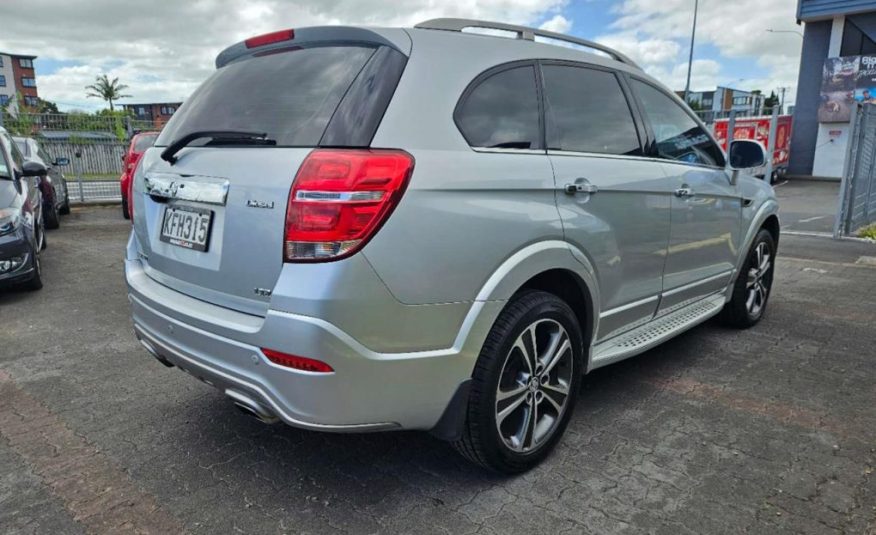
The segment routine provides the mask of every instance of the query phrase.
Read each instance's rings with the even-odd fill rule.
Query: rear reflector
[[[294,39],[294,29],[286,29],[265,34],[249,38],[244,41],[246,48],[254,48],[274,43],[292,40]]]
[[[409,154],[400,150],[339,149],[315,149],[305,159],[295,179],[289,198],[286,220],[284,258],[285,262],[307,262],[336,260],[353,254],[364,246],[386,220],[401,198],[415,163]]]
[[[281,366],[304,371],[320,373],[329,373],[334,371],[331,366],[321,361],[317,360],[284,353],[264,348],[260,350],[270,361]]]

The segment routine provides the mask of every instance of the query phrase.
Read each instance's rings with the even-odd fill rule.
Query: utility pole
[[[779,88],[781,95],[780,100],[779,113],[782,114],[784,113],[784,109],[785,95],[787,89],[789,89],[790,88],[784,86]]]
[[[691,40],[689,55],[689,60],[684,97],[685,103],[688,103],[688,99],[690,90],[690,84],[692,65],[694,48],[696,28],[698,7],[698,0],[695,0],[695,5],[692,29]]]

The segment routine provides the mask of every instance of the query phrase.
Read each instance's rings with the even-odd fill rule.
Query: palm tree
[[[118,99],[132,97],[129,95],[120,93],[129,87],[124,84],[120,84],[118,78],[110,80],[106,74],[96,77],[96,83],[85,87],[91,91],[86,95],[89,97],[101,98],[109,103],[110,111],[114,111],[113,101]]]

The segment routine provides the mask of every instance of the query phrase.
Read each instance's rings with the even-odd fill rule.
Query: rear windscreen
[[[191,132],[226,130],[265,133],[280,146],[316,146],[340,101],[375,49],[361,46],[327,46],[307,48],[291,48],[234,62],[219,69],[186,101],[164,128],[156,143],[157,146],[164,146]]]

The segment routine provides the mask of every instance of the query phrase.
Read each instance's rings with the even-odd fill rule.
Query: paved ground
[[[840,183],[814,180],[792,180],[775,185],[775,189],[780,201],[780,215],[782,222],[783,230],[795,232],[811,232],[832,233],[835,221],[835,216],[838,206]]]
[[[115,208],[77,208],[50,237],[44,268],[47,286],[39,293],[0,293],[0,533],[167,532],[324,533],[342,532],[493,533],[531,532],[616,533],[876,533],[876,349],[876,269],[856,263],[861,256],[876,256],[876,246],[797,237],[783,238],[774,293],[766,321],[745,333],[708,323],[642,356],[589,375],[565,440],[546,464],[521,477],[505,478],[489,475],[467,465],[447,446],[423,434],[326,435],[261,424],[239,414],[221,394],[175,370],[162,367],[141,350],[132,335],[122,276],[122,249],[129,226]]]

